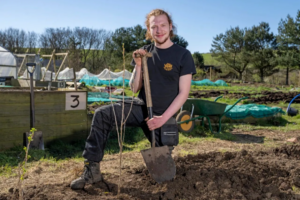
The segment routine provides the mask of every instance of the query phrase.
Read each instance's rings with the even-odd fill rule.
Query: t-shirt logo
[[[164,65],[164,69],[167,71],[173,70],[172,69],[172,64],[168,63]]]

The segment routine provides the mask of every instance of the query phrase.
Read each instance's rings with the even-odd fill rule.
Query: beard
[[[164,44],[170,37],[170,35],[169,35],[162,41],[158,41],[158,40],[154,38],[155,43],[159,44],[160,45]]]

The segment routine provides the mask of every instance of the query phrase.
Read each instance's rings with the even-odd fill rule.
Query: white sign
[[[87,99],[86,98],[86,92],[67,92],[66,95],[66,110],[86,110]]]
[[[0,85],[4,85],[5,87],[5,82],[0,82]]]

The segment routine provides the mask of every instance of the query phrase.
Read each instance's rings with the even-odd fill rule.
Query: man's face
[[[148,30],[150,31],[152,37],[156,43],[160,44],[164,44],[170,37],[170,31],[172,30],[172,26],[173,25],[169,24],[168,19],[166,15],[161,15],[157,16],[151,16],[149,20],[150,25]]]

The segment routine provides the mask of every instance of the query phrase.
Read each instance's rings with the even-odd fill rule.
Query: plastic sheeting
[[[56,79],[55,78],[55,73],[48,70],[46,72],[46,68],[45,67],[39,68],[38,66],[40,65],[37,65],[36,72],[35,70],[33,78],[36,80],[40,80],[43,75],[45,74],[44,80],[46,81],[50,81],[51,79],[51,72],[52,74],[52,80]],[[73,76],[73,71],[72,67],[70,70],[68,67],[61,71],[60,72],[57,79],[60,80],[73,80],[74,74]],[[29,74],[27,73],[27,69],[26,69],[23,74],[20,78],[24,78],[25,79],[29,78]]]
[[[221,80],[216,80],[218,81],[213,82],[208,79],[203,79],[205,80],[197,81],[192,81],[192,85],[201,86],[228,86],[225,81]]]
[[[79,82],[84,82],[86,85],[91,86],[100,86],[104,85],[109,86],[123,86],[123,82],[123,78],[121,77],[111,80],[102,80],[97,77],[90,77],[90,76],[86,74]],[[126,79],[124,81],[125,82],[125,86],[128,87],[129,85],[129,81],[130,80]]]
[[[0,46],[0,76],[12,76],[15,78],[17,78],[17,62],[15,56],[10,52],[4,48]]]
[[[227,114],[226,112],[226,117],[233,119],[243,119],[251,116],[255,118],[260,118],[273,116],[277,114],[277,113],[284,114],[286,113],[280,108],[278,107],[269,107],[264,105],[252,104],[247,104],[245,105],[237,105],[231,109]],[[232,105],[228,105],[226,108],[227,111],[231,106]]]
[[[88,77],[85,75],[88,75],[90,77],[96,77],[102,80],[112,80],[118,78],[123,77],[123,73],[125,73],[124,76],[125,79],[130,79],[132,73],[126,70],[125,71],[117,72],[113,72],[107,69],[105,69],[99,74],[98,75],[90,73],[85,67],[78,72],[76,72],[76,79],[78,80],[83,78],[84,77]]]
[[[79,72],[75,72],[76,76],[76,80],[86,79],[86,80],[90,78],[94,83],[97,78],[103,80],[112,80],[123,77],[123,71],[119,72],[112,72],[107,69],[105,69],[99,74],[98,75],[90,73],[86,68],[82,68]],[[58,75],[57,79],[60,80],[72,80],[74,79],[74,75],[73,68],[72,68],[67,67],[60,71],[60,73]],[[51,78],[51,72],[53,81],[55,77],[55,73],[48,70],[46,72],[46,68],[42,66],[41,71],[43,76],[45,72],[46,73],[45,78],[45,80],[49,81]],[[130,79],[132,73],[128,72],[130,71],[125,70],[125,75],[124,73],[125,79]],[[25,71],[21,78],[27,78],[27,71]]]
[[[94,102],[109,102],[113,101],[113,102],[122,100],[123,98],[123,96],[119,95],[115,95],[111,94],[111,95],[109,93],[97,92],[88,92],[88,104],[90,104]],[[124,100],[131,99],[131,97],[124,96]],[[111,97],[111,100],[110,98]]]

